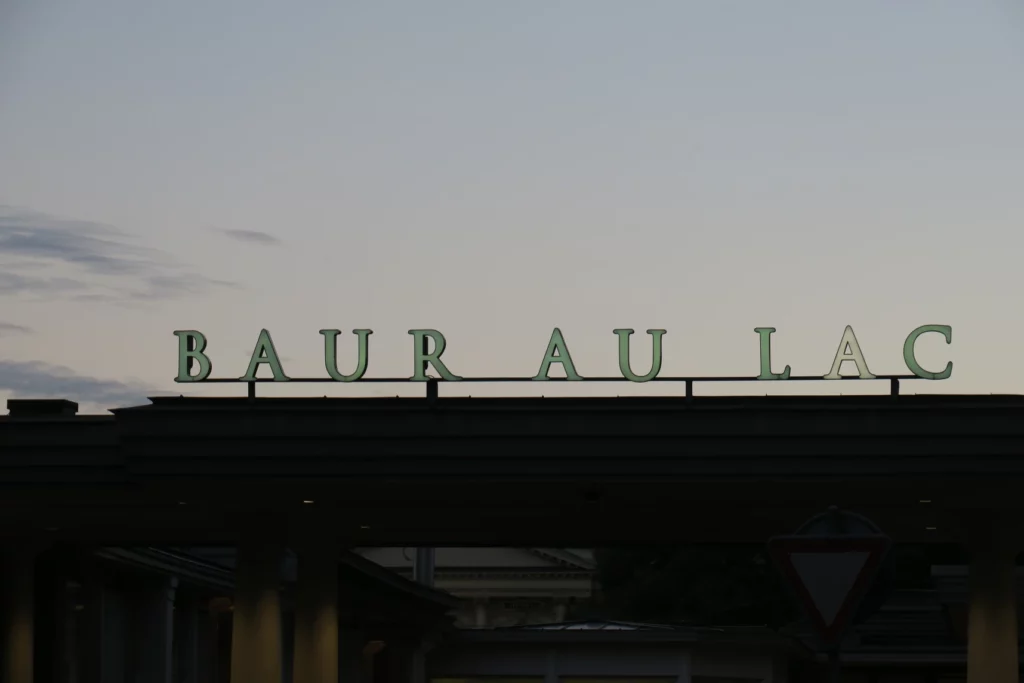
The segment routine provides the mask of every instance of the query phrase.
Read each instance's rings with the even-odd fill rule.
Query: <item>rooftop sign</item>
[[[633,329],[616,329],[620,377],[584,377],[578,371],[572,359],[567,342],[560,329],[554,329],[541,359],[538,373],[531,377],[509,378],[467,378],[455,375],[441,358],[447,348],[445,337],[440,331],[431,329],[413,329],[408,332],[412,337],[413,375],[399,379],[367,378],[371,329],[353,329],[357,342],[357,355],[349,373],[339,369],[337,341],[342,332],[337,329],[322,329],[326,377],[294,379],[287,375],[269,332],[265,329],[261,330],[245,373],[237,378],[211,378],[212,365],[206,336],[196,330],[178,330],[173,333],[178,339],[178,374],[175,381],[180,383],[197,382],[318,381],[347,383],[365,381],[403,381],[424,382],[437,379],[450,382],[463,381],[545,381],[563,378],[549,376],[551,367],[556,364],[561,366],[567,381],[626,381],[633,382],[697,380],[716,381],[768,380],[911,379],[943,380],[951,377],[953,364],[948,361],[942,370],[925,369],[915,356],[916,343],[923,334],[941,334],[947,344],[951,344],[952,328],[947,325],[923,325],[913,330],[903,344],[903,358],[912,375],[875,375],[871,371],[852,327],[845,327],[830,368],[824,375],[794,376],[788,364],[779,373],[773,370],[771,354],[771,335],[777,330],[772,327],[756,327],[760,356],[760,374],[755,377],[689,378],[660,377],[664,329],[646,330],[652,341],[652,357],[643,374],[636,372],[630,356],[630,339]],[[856,367],[855,375],[841,375],[844,362]],[[266,366],[272,376],[268,379],[256,377],[261,366]],[[439,377],[427,376],[431,366]]]

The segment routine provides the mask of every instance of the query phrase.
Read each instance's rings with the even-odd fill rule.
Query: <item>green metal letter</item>
[[[786,380],[790,378],[791,369],[789,365],[786,365],[782,373],[773,373],[771,369],[771,334],[775,332],[777,328],[771,327],[760,327],[753,330],[759,334],[760,354],[760,371],[759,380]]]
[[[268,331],[264,328],[260,333],[257,343],[251,357],[246,374],[239,379],[243,381],[253,381],[257,379],[256,374],[260,365],[265,364],[270,366],[274,381],[289,381],[282,368],[280,360]]]
[[[953,362],[947,362],[944,370],[937,373],[927,371],[917,362],[915,354],[915,347],[917,339],[924,333],[935,332],[943,334],[947,344],[951,343],[952,326],[944,325],[924,325],[913,330],[905,341],[903,353],[905,362],[908,368],[915,375],[922,378],[934,380],[942,380],[951,377]]]
[[[579,381],[583,379],[576,371],[572,359],[561,332],[559,328],[554,328],[547,347],[539,372],[533,379],[537,381],[544,381],[549,380],[548,374],[553,363],[561,363],[566,374],[567,379],[571,381]]]
[[[612,331],[618,336],[619,356],[619,366],[622,376],[632,382],[646,382],[652,380],[659,374],[662,363],[662,337],[667,331],[663,329],[648,329],[646,333],[652,335],[653,355],[651,372],[640,377],[632,372],[630,364],[630,337],[633,333],[634,329],[616,329]]]
[[[347,375],[340,373],[337,368],[337,338],[342,332],[336,329],[322,329],[319,334],[324,335],[325,351],[325,366],[329,375],[333,380],[341,382],[352,382],[361,379],[365,374],[368,364],[368,336],[373,333],[371,329],[364,329],[352,330],[358,339],[358,355],[357,366],[353,374]]]
[[[199,382],[208,378],[212,371],[212,362],[204,352],[207,345],[207,339],[201,332],[194,330],[179,330],[173,332],[178,339],[178,375],[175,380],[177,383]],[[199,372],[195,375],[191,374],[192,361],[199,361]]]
[[[446,381],[459,381],[463,379],[451,373],[440,358],[446,347],[446,341],[442,333],[436,330],[426,329],[414,329],[407,332],[414,337],[414,370],[413,381],[426,381],[430,379],[426,374],[429,365],[433,365],[441,377]],[[428,338],[433,341],[434,351],[429,351],[429,345]]]
[[[841,379],[840,369],[844,361],[851,361],[857,366],[859,379],[871,379],[876,378],[869,369],[853,330],[852,326],[847,326],[845,330],[830,372],[823,378],[832,380]]]

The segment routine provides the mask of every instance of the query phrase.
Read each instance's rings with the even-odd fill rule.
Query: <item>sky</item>
[[[954,361],[951,379],[904,386],[904,392],[1024,393],[1021,251],[1024,241],[1024,6],[1017,0],[871,0],[759,2],[755,0],[302,2],[78,0],[0,2],[0,399],[62,397],[78,401],[87,413],[140,403],[158,394],[245,395],[245,386],[177,384],[177,329],[203,330],[216,377],[241,377],[262,328],[269,329],[288,376],[324,377],[321,328],[343,329],[339,350],[343,372],[355,367],[353,328],[372,328],[369,377],[412,375],[412,328],[435,328],[447,336],[446,363],[459,376],[535,376],[554,326],[562,330],[580,375],[617,375],[616,328],[635,328],[634,369],[650,367],[650,328],[665,328],[663,376],[756,376],[759,370],[757,326],[774,326],[773,359],[799,375],[827,374],[847,324],[853,326],[872,373],[903,374],[902,341],[920,324],[952,325],[952,344],[933,334],[919,342],[921,363],[936,370]],[[677,385],[530,384],[442,386],[442,395],[676,393]],[[889,390],[880,382],[757,383],[699,388],[698,393],[871,393]],[[261,395],[419,395],[421,385],[260,385]]]

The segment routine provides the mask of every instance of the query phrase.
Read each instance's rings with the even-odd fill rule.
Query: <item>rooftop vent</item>
[[[64,399],[10,399],[6,402],[10,417],[49,417],[72,416],[76,415],[78,411],[78,403]]]

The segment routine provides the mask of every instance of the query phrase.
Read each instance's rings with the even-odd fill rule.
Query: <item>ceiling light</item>
[[[303,504],[309,505],[314,504],[315,501],[311,500],[302,500]]]

